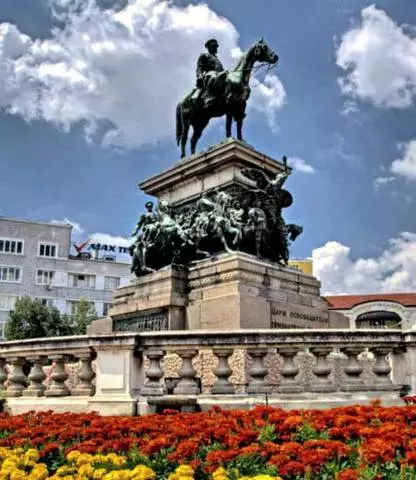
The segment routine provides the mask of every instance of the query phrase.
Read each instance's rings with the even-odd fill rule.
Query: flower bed
[[[259,480],[283,479],[362,480],[383,479],[416,480],[416,406],[394,407],[386,408],[375,402],[370,406],[345,407],[326,410],[296,410],[289,411],[268,407],[258,407],[250,411],[225,411],[215,408],[206,413],[184,414],[166,410],[164,414],[139,417],[101,417],[95,414],[74,414],[32,413],[15,416],[0,413],[0,480],[44,480],[49,477],[55,480],[151,480],[156,479],[181,480],[232,480],[252,478]]]

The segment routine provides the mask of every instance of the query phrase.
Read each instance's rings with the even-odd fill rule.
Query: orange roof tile
[[[331,309],[350,309],[359,304],[368,302],[379,301],[390,301],[399,303],[404,306],[416,306],[416,293],[383,293],[381,294],[348,295],[327,296],[323,297],[329,304]]]

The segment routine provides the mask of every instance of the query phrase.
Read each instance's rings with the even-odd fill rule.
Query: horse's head
[[[276,52],[270,48],[262,38],[253,45],[253,56],[256,61],[263,62],[271,64],[276,64],[278,60],[278,56]]]

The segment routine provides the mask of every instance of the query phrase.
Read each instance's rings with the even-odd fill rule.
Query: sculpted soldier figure
[[[146,212],[140,216],[139,220],[134,231],[133,230],[132,236],[138,235],[139,231],[142,230],[142,237],[144,242],[150,242],[153,240],[158,229],[159,222],[157,213],[153,211],[154,206],[153,202],[149,201],[145,203]]]
[[[210,94],[211,83],[217,72],[222,72],[226,73],[221,62],[220,61],[217,56],[218,46],[218,41],[215,39],[210,39],[204,44],[208,51],[201,54],[198,59],[196,73],[196,89],[191,97],[196,100],[201,99],[202,94],[206,91],[206,105],[209,106],[214,102],[215,98],[213,94]]]

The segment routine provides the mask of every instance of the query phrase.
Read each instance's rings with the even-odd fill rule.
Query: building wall
[[[105,315],[104,305],[111,304],[114,288],[107,288],[105,277],[117,277],[121,286],[131,281],[130,264],[111,261],[95,260],[84,260],[70,258],[71,237],[72,225],[25,221],[14,219],[0,218],[0,267],[20,267],[21,273],[18,281],[4,281],[4,269],[0,274],[0,338],[3,334],[3,326],[8,316],[10,308],[8,304],[11,296],[18,297],[26,296],[41,298],[51,303],[59,309],[61,313],[71,313],[72,302],[78,301],[82,298],[94,302],[98,316]],[[23,241],[23,251],[19,253],[5,253],[5,243],[1,244],[1,240],[12,239]],[[93,286],[84,287],[71,286],[73,275],[94,275]],[[54,271],[51,285],[38,285],[38,270]],[[40,253],[51,253],[51,250],[40,250],[40,244],[56,246],[56,258],[42,257]]]

